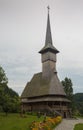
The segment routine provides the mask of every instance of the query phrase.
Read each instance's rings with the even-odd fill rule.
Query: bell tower
[[[47,26],[46,33],[45,46],[38,52],[41,53],[42,68],[42,74],[43,78],[47,78],[50,79],[54,73],[57,73],[56,68],[56,54],[60,52],[53,46],[52,39],[51,30],[50,23],[49,10],[50,10],[49,6],[47,7],[48,9]]]

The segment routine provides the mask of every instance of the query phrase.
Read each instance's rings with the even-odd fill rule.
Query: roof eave
[[[42,54],[49,51],[56,54],[56,53],[60,53],[59,52],[57,49],[47,48],[46,49],[42,49],[38,52]]]

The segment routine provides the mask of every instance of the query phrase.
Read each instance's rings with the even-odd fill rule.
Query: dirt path
[[[75,125],[75,124],[82,123],[83,123],[83,119],[63,119],[63,120],[60,125],[59,125],[54,129],[57,130],[73,130],[73,129]]]

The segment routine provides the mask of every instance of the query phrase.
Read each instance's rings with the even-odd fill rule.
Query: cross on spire
[[[60,52],[53,46],[52,41],[52,37],[51,33],[50,20],[49,12],[50,8],[51,7],[47,6],[48,12],[47,16],[48,14],[47,19],[47,25],[46,32],[45,45],[39,52],[39,53],[44,54],[42,53],[48,52],[48,50],[56,54],[56,53]]]
[[[48,10],[48,14],[50,9],[49,5],[48,4],[47,8]]]

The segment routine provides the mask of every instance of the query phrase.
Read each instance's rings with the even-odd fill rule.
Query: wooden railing
[[[68,110],[68,107],[66,106],[57,105],[53,105],[52,108],[56,110],[61,110],[59,109],[64,110]]]

